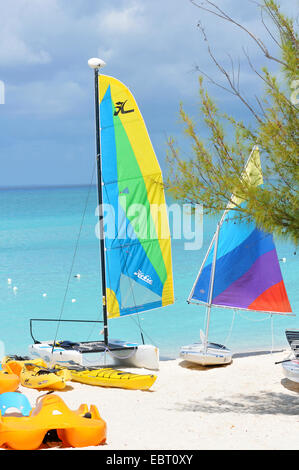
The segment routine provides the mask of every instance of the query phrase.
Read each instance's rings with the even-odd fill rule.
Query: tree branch
[[[268,49],[261,39],[257,38],[252,32],[239,23],[226,13],[218,6],[209,0],[205,0],[207,4],[213,7],[216,11],[206,7],[202,4],[200,5],[194,0],[189,0],[193,5],[200,9],[208,12],[224,20],[233,24],[245,32],[251,37],[265,56],[267,58],[281,64],[286,67],[288,67],[286,63],[275,57],[270,54]]]

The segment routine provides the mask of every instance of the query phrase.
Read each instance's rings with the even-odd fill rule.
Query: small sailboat
[[[292,352],[295,359],[299,359],[299,330],[297,329],[295,330],[287,330],[285,331],[286,337]]]
[[[294,359],[286,361],[285,361],[282,365],[284,376],[289,380],[296,383],[299,383],[299,359]]]
[[[201,342],[181,347],[180,356],[188,361],[204,365],[221,365],[230,363],[232,359],[232,352],[223,345],[209,342],[208,338],[210,317],[212,307],[228,308],[237,310],[254,311],[263,313],[284,315],[292,312],[285,287],[272,235],[257,228],[253,222],[246,222],[236,218],[232,209],[233,205],[246,203],[242,198],[233,195],[218,225],[188,299],[188,303],[206,304],[206,333],[201,332]],[[250,155],[241,178],[248,184],[259,185],[263,183],[259,151],[256,145]]]
[[[174,300],[170,235],[163,183],[162,174],[143,119],[133,95],[125,85],[115,78],[99,74],[99,69],[106,64],[99,59],[89,59],[89,66],[94,69],[95,85],[95,109],[99,220],[99,228],[102,292],[102,319],[104,335],[103,341],[82,342],[62,341],[39,342],[32,335],[32,322],[39,319],[31,319],[31,332],[34,343],[30,348],[31,355],[41,357],[51,363],[90,365],[90,354],[96,357],[96,363],[100,365],[98,353],[105,357],[105,365],[125,364],[130,366],[159,369],[159,351],[156,346],[144,343],[142,334],[142,344],[109,339],[108,330],[108,320],[147,311],[172,304]],[[88,353],[89,359],[88,364],[83,362]],[[114,218],[111,226],[111,213]],[[105,229],[105,221],[109,228]]]
[[[285,334],[291,349],[291,353],[292,357],[289,356],[289,359],[282,361],[282,365],[284,376],[288,379],[294,382],[299,383],[299,330],[286,330]]]

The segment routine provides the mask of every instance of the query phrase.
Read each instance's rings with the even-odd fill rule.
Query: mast
[[[207,310],[207,315],[206,330],[205,334],[204,351],[205,355],[207,353],[208,337],[210,318],[211,307],[212,303],[213,293],[215,274],[216,263],[217,255],[218,243],[220,227],[220,223],[218,223],[217,226],[215,237],[215,243],[213,257],[213,261],[211,269],[210,287],[208,303]]]
[[[99,75],[98,70],[106,65],[105,62],[97,58],[93,58],[88,61],[89,66],[94,69],[94,78],[95,100],[95,115],[96,137],[96,153],[97,175],[98,198],[99,210],[100,253],[101,265],[102,293],[102,307],[104,327],[104,341],[105,345],[108,345],[108,321],[106,295],[106,282],[105,259],[104,225],[103,220],[103,189],[101,161],[101,152],[100,129],[99,93]]]

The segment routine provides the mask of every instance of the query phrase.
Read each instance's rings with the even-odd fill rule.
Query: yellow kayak
[[[63,390],[66,386],[66,382],[71,380],[71,376],[70,372],[66,369],[50,369],[47,367],[43,367],[29,362],[25,362],[21,371],[20,376],[20,381],[22,386],[29,388],[39,389],[56,390]]]
[[[71,380],[85,384],[106,387],[113,387],[136,390],[148,390],[154,383],[157,377],[154,375],[149,375],[136,374],[110,368],[92,369],[94,368],[89,369],[81,367],[83,368],[70,368],[68,369],[71,374]]]
[[[20,377],[21,372],[25,363],[29,363],[46,368],[49,366],[47,364],[43,359],[39,358],[35,359],[31,359],[27,357],[17,356],[5,356],[2,360],[2,366],[7,368],[13,373]]]
[[[49,368],[46,362],[39,358],[35,359],[26,358],[15,356],[7,356],[3,358],[2,363],[12,374],[16,374],[20,379],[21,385],[28,388],[54,390],[61,390],[65,388],[67,381],[71,381],[71,373],[66,369]]]
[[[23,367],[20,376],[21,385],[25,387],[37,389],[58,390],[63,390],[66,386],[66,382],[71,380],[71,376],[70,372],[66,369],[50,369],[46,367],[39,366],[35,364],[26,362]]]
[[[66,382],[72,380],[70,372],[66,369],[55,369],[57,368],[50,369],[47,364],[43,359],[31,359],[26,357],[12,356],[6,356],[2,359],[2,363],[12,374],[16,374],[20,378],[20,382],[23,387],[31,388],[35,388],[39,390],[63,390],[66,386]]]

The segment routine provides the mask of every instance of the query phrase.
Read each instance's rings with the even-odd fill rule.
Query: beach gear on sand
[[[9,356],[5,356],[2,360],[2,366],[5,367],[9,366],[8,367],[10,371],[19,376],[20,376],[22,370],[25,363],[30,363],[41,366],[46,368],[47,367],[47,363],[43,360],[41,358],[33,359],[28,358],[30,357],[25,356],[11,355],[7,355]]]
[[[66,386],[66,382],[71,380],[71,373],[66,369],[61,369],[49,368],[45,362],[41,359],[29,360],[31,359],[14,356],[8,356],[3,359],[6,366],[10,368],[10,370],[19,376],[21,385],[28,388],[54,390],[63,390]]]
[[[72,447],[80,447],[95,446],[102,444],[106,441],[106,422],[101,418],[96,406],[92,405],[88,408],[87,404],[83,404],[75,411],[70,410],[61,398],[56,395],[48,394],[37,399],[37,404],[28,417],[10,417],[0,416],[0,445],[19,450],[31,450],[38,449],[41,445],[46,434],[51,430],[56,430],[58,437],[62,442],[63,446]]]
[[[106,387],[110,387],[137,390],[148,390],[153,384],[157,378],[155,375],[145,374],[136,374],[113,369],[111,368],[90,368],[77,366],[79,367],[69,367],[68,369],[71,375],[73,381],[85,384]]]
[[[232,354],[225,346],[208,342],[208,337],[211,308],[216,307],[238,310],[255,311],[263,313],[287,315],[292,312],[285,287],[272,235],[264,232],[257,227],[254,222],[237,218],[233,209],[238,206],[243,206],[247,203],[241,197],[233,194],[214,235],[188,299],[188,303],[206,304],[206,332],[201,334],[201,342],[182,347],[180,355],[183,359],[203,365],[215,365],[231,363]],[[245,186],[257,186],[263,184],[263,180],[259,151],[255,145],[250,155],[241,178]]]
[[[21,415],[25,416],[29,416],[31,409],[32,408],[28,399],[25,395],[17,392],[8,392],[0,394],[0,412],[2,416],[11,410],[17,410]]]
[[[92,341],[69,344],[57,343],[57,341],[39,342],[32,336],[34,344],[30,346],[30,355],[43,357],[46,361],[63,365],[67,362],[89,366],[91,353],[96,356],[94,364],[139,367],[155,370],[159,368],[159,349],[155,346],[108,339],[108,319],[131,315],[166,306],[174,302],[170,235],[161,168],[154,152],[145,124],[134,97],[127,87],[117,79],[99,74],[96,66],[94,70],[95,76],[96,133],[99,209],[99,231],[103,301],[103,341]],[[111,230],[103,231],[103,205],[112,208],[115,215],[115,220],[109,219]],[[137,223],[135,215],[130,211],[130,206],[143,207]],[[52,319],[43,321],[71,321],[61,318],[57,320]],[[33,321],[41,321],[41,319],[31,319],[31,326]],[[142,328],[139,326],[143,344]],[[89,320],[79,320],[85,323]],[[101,61],[95,62],[103,65]]]
[[[294,360],[284,361],[282,364],[283,372],[285,377],[290,380],[294,382],[299,383],[299,359]]]
[[[44,367],[31,363],[27,362],[23,365],[20,375],[20,381],[22,386],[30,388],[38,389],[57,390],[63,390],[66,386],[66,382],[71,380],[71,376],[70,372],[66,369],[59,369]]]
[[[287,360],[280,361],[282,365],[284,376],[288,379],[294,382],[299,383],[299,330],[286,330],[285,332],[287,340],[289,344],[291,349],[291,353]]]

